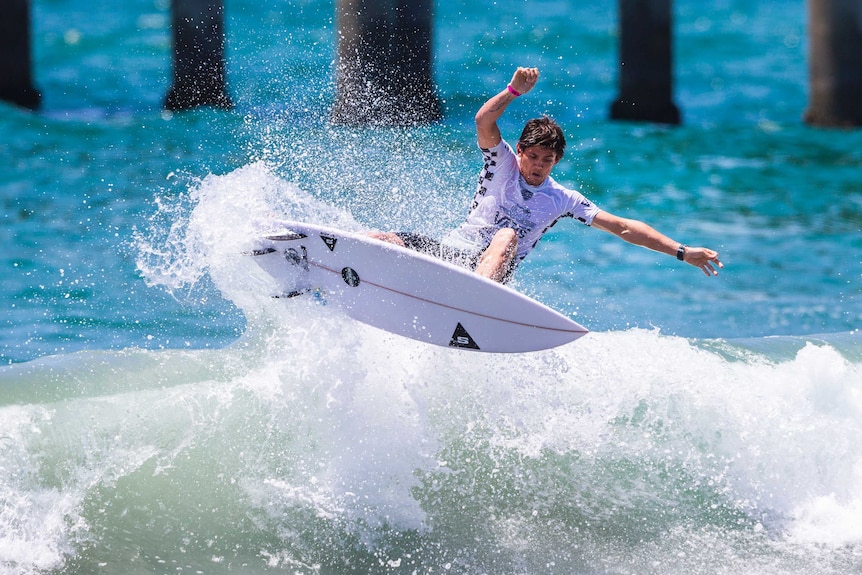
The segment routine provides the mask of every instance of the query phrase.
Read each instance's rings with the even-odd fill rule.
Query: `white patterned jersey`
[[[562,218],[572,217],[589,226],[600,209],[579,192],[566,188],[549,176],[540,186],[530,186],[520,174],[516,154],[507,142],[502,141],[496,147],[482,150],[485,163],[479,178],[478,188],[465,221],[442,239],[444,244],[463,250],[485,251],[497,230],[510,227],[518,234],[517,262],[524,259],[548,230]]]

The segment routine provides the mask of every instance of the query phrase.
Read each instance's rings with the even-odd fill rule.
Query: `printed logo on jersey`
[[[501,209],[497,214],[495,220],[495,229],[498,230],[502,228],[510,228],[514,230],[520,240],[526,237],[536,224],[531,219],[531,213],[530,209],[523,205],[514,205],[506,209]]]

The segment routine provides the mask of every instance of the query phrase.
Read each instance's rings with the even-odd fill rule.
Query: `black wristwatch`
[[[686,248],[687,246],[683,244],[680,244],[677,251],[676,256],[677,260],[684,261],[685,254]]]

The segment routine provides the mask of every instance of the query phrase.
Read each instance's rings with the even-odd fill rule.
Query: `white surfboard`
[[[278,297],[312,297],[327,305],[341,309],[351,318],[395,334],[437,345],[484,352],[522,352],[546,349],[570,342],[588,333],[587,329],[556,311],[510,288],[465,269],[412,250],[354,233],[298,222],[277,222],[278,230],[258,239],[252,253],[256,263],[277,281]]]

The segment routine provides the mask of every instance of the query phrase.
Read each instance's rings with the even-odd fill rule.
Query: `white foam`
[[[0,428],[3,434],[0,443],[0,503],[0,573],[32,573],[58,567],[73,550],[73,543],[78,535],[86,529],[86,524],[79,515],[82,494],[64,490],[61,486],[47,486],[38,481],[38,454],[33,452],[33,438],[41,435],[41,426],[47,423],[50,415],[46,409],[11,406],[0,409]]]

